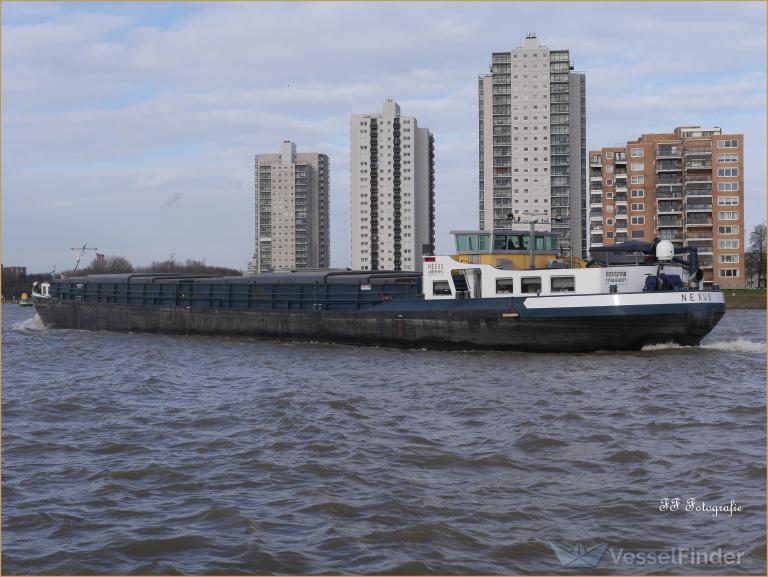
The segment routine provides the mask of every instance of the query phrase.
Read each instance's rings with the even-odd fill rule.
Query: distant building
[[[614,146],[590,151],[590,202],[589,229],[591,246],[601,246],[629,240],[651,241],[655,237],[670,240],[677,246],[693,246],[697,248],[706,286],[714,283],[726,288],[744,287],[744,160],[743,134],[723,134],[721,128],[677,127],[671,133],[645,134],[623,146]]]
[[[428,129],[418,127],[415,117],[401,116],[399,104],[390,99],[385,102],[381,113],[352,115],[351,126],[352,267],[361,270],[420,270],[423,253],[434,253],[435,230],[434,138]]]
[[[508,52],[493,52],[491,59],[491,74],[480,75],[478,83],[479,119],[479,227],[484,230],[513,227],[513,219],[527,211],[548,216],[550,223],[537,225],[538,229],[554,231],[558,236],[558,244],[568,255],[586,257],[586,111],[585,74],[572,71],[569,50],[554,50],[541,45],[535,35],[531,34],[523,40],[523,45]]]
[[[23,266],[12,266],[8,267],[2,266],[2,275],[4,279],[14,279],[25,280],[27,276],[27,267]]]
[[[250,271],[254,273],[300,269],[328,268],[330,263],[329,196],[329,160],[327,155],[318,153],[297,153],[295,143],[284,140],[281,152],[276,154],[260,154],[255,156],[255,249]]]

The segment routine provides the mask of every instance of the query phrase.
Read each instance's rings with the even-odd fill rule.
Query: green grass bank
[[[727,308],[734,309],[766,309],[766,289],[725,289],[726,304]]]

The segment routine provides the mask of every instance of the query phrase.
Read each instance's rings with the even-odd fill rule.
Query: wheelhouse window
[[[573,276],[559,276],[551,278],[551,292],[575,292],[575,281]]]
[[[489,235],[474,235],[460,234],[456,236],[457,250],[461,252],[468,251],[488,250]]]
[[[521,280],[521,293],[541,293],[541,277],[523,277]]]
[[[451,295],[451,291],[449,283],[446,281],[433,281],[433,295],[438,296],[442,296]]]
[[[510,294],[514,292],[514,279],[496,279],[496,289],[497,293]]]

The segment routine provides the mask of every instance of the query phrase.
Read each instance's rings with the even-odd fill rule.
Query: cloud
[[[765,215],[765,6],[757,3],[726,4],[370,3],[221,3],[171,6],[146,4],[41,4],[39,9],[16,3],[3,5],[3,260],[48,270],[57,247],[88,240],[142,264],[170,254],[243,268],[253,252],[253,154],[277,151],[283,139],[294,139],[300,151],[326,152],[331,158],[332,265],[349,265],[349,116],[379,110],[385,97],[397,98],[404,114],[413,115],[436,135],[437,249],[450,251],[449,230],[477,226],[477,75],[487,72],[491,52],[515,48],[531,30],[550,48],[569,48],[575,67],[587,74],[588,147],[595,148],[688,124],[717,125],[730,132],[743,132],[748,145],[746,169],[748,229]]]

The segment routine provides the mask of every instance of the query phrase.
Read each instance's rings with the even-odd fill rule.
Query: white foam
[[[643,346],[642,349],[644,351],[650,351],[672,349],[676,349],[683,348],[679,344],[672,342],[668,342],[666,343],[647,345]]]
[[[738,339],[734,341],[718,341],[711,343],[705,343],[701,345],[701,348],[723,351],[734,352],[741,352],[766,354],[766,343],[762,342],[751,341],[744,339]]]
[[[36,312],[33,317],[26,319],[15,324],[13,327],[14,330],[25,331],[41,331],[45,329],[45,327],[39,315]]]
[[[641,350],[648,351],[679,349],[688,349],[692,350],[697,348],[729,352],[737,352],[766,354],[766,343],[763,342],[751,341],[744,339],[739,339],[732,341],[717,341],[709,343],[704,343],[696,347],[682,346],[676,343],[671,342],[644,346]]]

